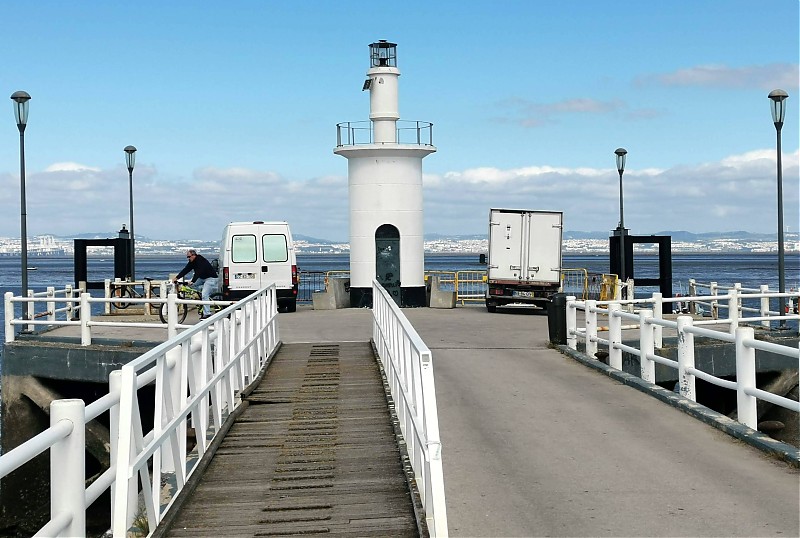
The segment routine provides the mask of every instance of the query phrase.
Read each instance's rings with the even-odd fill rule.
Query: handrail
[[[372,120],[361,120],[363,121],[341,122],[337,124],[337,147],[374,144],[374,126]],[[423,121],[407,120],[396,120],[396,132],[395,139],[397,144],[403,144],[427,146],[432,146],[432,123]],[[408,132],[412,141],[408,141]]]
[[[0,479],[46,451],[50,452],[51,518],[35,536],[86,536],[85,512],[107,489],[112,488],[112,524],[115,537],[126,537],[138,507],[140,477],[151,532],[164,516],[222,426],[225,418],[241,403],[239,393],[255,381],[279,344],[276,291],[274,283],[177,335],[177,325],[168,326],[172,338],[110,374],[108,393],[89,405],[80,400],[54,400],[50,406],[50,427],[44,431],[0,457]],[[105,413],[109,413],[111,466],[86,487],[85,482],[85,424]],[[151,394],[155,416],[153,431],[144,432],[139,407],[140,389],[152,384],[156,388]],[[165,507],[161,501],[161,479],[173,476],[178,488],[172,492]],[[197,444],[191,453],[186,446],[186,432],[189,419],[196,432]],[[173,300],[169,306],[175,311],[177,302]]]
[[[424,509],[430,536],[443,537],[448,536],[441,448],[433,369],[432,353],[386,291],[377,281],[373,279],[373,339],[395,404],[397,416]]]
[[[732,330],[728,333],[697,327],[698,322],[690,315],[679,315],[675,321],[654,318],[655,308],[640,308],[638,315],[621,311],[624,303],[645,306],[649,303],[660,307],[661,298],[654,294],[654,299],[648,300],[603,302],[608,308],[601,308],[598,301],[579,301],[573,296],[567,297],[567,345],[572,349],[577,349],[577,339],[583,339],[586,343],[586,355],[596,357],[598,343],[608,346],[609,366],[622,371],[622,351],[640,357],[640,377],[650,383],[655,383],[655,362],[678,370],[679,393],[696,403],[695,378],[700,378],[715,385],[737,391],[737,403],[738,421],[753,429],[757,428],[756,405],[758,398],[800,413],[800,402],[756,389],[756,369],[755,354],[756,350],[766,351],[793,359],[793,363],[787,361],[787,368],[795,367],[800,359],[800,350],[795,346],[787,346],[755,339],[753,327],[738,325],[751,319],[738,317],[735,313],[732,318],[716,321],[730,324]],[[732,382],[696,369],[694,359],[694,335],[735,343],[736,381]],[[669,328],[677,331],[678,349],[677,361],[655,354],[655,347],[661,347],[655,336],[656,329]],[[638,348],[622,343],[622,319],[633,320],[638,319],[638,324],[631,326],[639,331],[640,339]],[[598,314],[607,316],[609,336],[607,340],[598,337]],[[743,295],[733,289],[726,295],[717,297],[731,299],[730,310]],[[585,311],[585,324],[583,328],[577,328],[577,310]],[[787,316],[773,316],[768,319],[800,319],[797,315]],[[765,295],[771,297],[787,294],[759,294],[753,294],[756,298]],[[681,297],[683,301],[696,299]]]

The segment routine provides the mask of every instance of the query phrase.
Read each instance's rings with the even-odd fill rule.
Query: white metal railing
[[[87,406],[80,400],[55,400],[50,407],[50,428],[0,457],[0,479],[46,450],[50,449],[51,519],[35,536],[85,536],[85,511],[105,491],[111,488],[112,529],[114,537],[126,537],[137,514],[141,494],[150,533],[154,530],[172,504],[230,414],[240,404],[239,393],[255,381],[276,349],[279,341],[275,285],[259,291],[179,334],[176,327],[170,328],[171,339],[109,375],[109,393]],[[109,413],[111,466],[85,487],[85,425],[104,413]],[[150,396],[154,411],[152,431],[144,431],[139,405],[147,396],[138,390],[146,386],[154,386]],[[194,429],[197,444],[190,452],[187,448],[186,434],[189,427]],[[174,486],[165,499],[162,479],[172,482]]]
[[[579,301],[571,295],[567,300],[566,324],[567,344],[571,349],[577,349],[577,340],[582,339],[585,343],[587,355],[595,358],[599,344],[607,346],[609,366],[622,371],[622,351],[638,357],[640,362],[640,376],[646,382],[655,383],[655,363],[661,364],[677,370],[680,394],[696,402],[695,379],[699,378],[720,387],[736,390],[737,398],[738,421],[753,429],[757,428],[756,401],[760,399],[800,413],[800,403],[790,399],[761,390],[756,387],[756,349],[788,357],[786,369],[797,368],[800,360],[800,349],[796,346],[786,346],[754,339],[753,327],[737,325],[747,319],[740,318],[721,320],[734,328],[727,333],[698,326],[703,323],[688,315],[679,315],[675,321],[656,317],[654,308],[642,308],[634,313],[623,311],[621,303],[636,303],[639,307],[650,300],[598,302],[593,300]],[[736,381],[725,380],[695,368],[694,335],[736,344]],[[661,347],[660,338],[656,336],[656,330],[665,328],[676,330],[678,339],[677,361],[656,354],[655,349]],[[622,343],[622,320],[633,322],[629,327],[639,330],[639,348]],[[605,316],[607,320],[608,339],[599,337],[598,316]],[[584,328],[577,327],[577,310],[585,311]],[[728,296],[733,312],[739,295],[734,293]],[[792,320],[800,316],[782,316]],[[660,306],[660,301],[651,301]]]
[[[194,325],[177,323],[177,305],[185,303],[188,307],[208,304],[228,306],[231,301],[207,301],[187,299],[181,299],[173,292],[168,293],[166,298],[140,298],[92,297],[90,293],[83,292],[76,296],[69,286],[70,293],[63,291],[64,296],[38,294],[29,293],[28,297],[14,296],[12,292],[5,292],[5,342],[10,343],[16,341],[14,326],[25,326],[27,330],[32,331],[34,326],[54,327],[59,326],[80,326],[81,346],[88,346],[92,344],[92,328],[97,327],[138,328],[158,328],[167,329],[169,333],[178,328],[188,328]],[[168,316],[166,325],[160,322],[135,322],[115,320],[92,313],[92,305],[103,305],[102,311],[106,311],[109,304],[124,301],[131,304],[150,304],[167,305]],[[15,303],[23,303],[23,312],[32,312],[36,304],[47,304],[47,316],[39,315],[27,319],[15,315]],[[63,312],[65,316],[60,320],[55,314]],[[57,308],[59,304],[65,305]]]
[[[690,278],[688,288],[689,295],[699,298],[688,305],[690,314],[703,314],[702,307],[707,307],[712,319],[718,319],[720,308],[727,309],[729,305],[719,302],[717,297],[720,291],[743,294],[742,297],[748,297],[752,299],[760,299],[757,307],[744,304],[740,300],[738,306],[739,312],[750,312],[757,313],[762,318],[761,322],[763,326],[770,327],[770,316],[791,314],[796,312],[800,294],[795,289],[784,295],[770,293],[768,285],[762,285],[758,288],[745,288],[739,283],[735,283],[731,286],[721,285],[716,282],[703,283]],[[781,296],[787,298],[786,312],[780,312],[771,309],[770,298],[778,300]],[[699,290],[708,290],[709,296],[700,295]]]
[[[431,536],[442,537],[448,536],[441,448],[439,432],[432,357],[431,352],[387,292],[377,281],[373,280],[373,339],[388,382],[410,461],[424,508],[427,525]]]

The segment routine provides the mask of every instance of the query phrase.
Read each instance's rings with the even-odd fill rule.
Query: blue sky
[[[536,0],[496,2],[307,2],[299,3],[262,1],[206,2],[33,2],[21,9],[18,22],[7,7],[0,44],[8,53],[0,71],[0,96],[23,89],[32,95],[26,141],[28,234],[114,231],[128,221],[128,177],[122,148],[130,144],[138,148],[134,180],[136,235],[170,239],[217,239],[225,223],[237,220],[288,220],[296,233],[336,240],[348,240],[347,162],[334,154],[337,122],[368,119],[369,95],[360,89],[369,65],[368,44],[382,38],[398,44],[401,119],[433,121],[433,141],[439,150],[424,160],[425,232],[449,234],[485,234],[490,206],[564,210],[567,230],[613,230],[619,219],[619,187],[613,152],[620,145],[629,151],[624,183],[626,225],[635,234],[666,230],[776,232],[776,137],[766,94],[778,87],[790,93],[783,135],[784,213],[789,232],[798,230],[798,132],[800,128],[798,1],[682,0],[555,3]],[[19,236],[19,138],[9,98],[0,120],[0,236]]]

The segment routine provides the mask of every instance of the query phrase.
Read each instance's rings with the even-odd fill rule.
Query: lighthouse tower
[[[375,278],[390,294],[398,305],[405,307],[425,306],[422,188],[422,159],[437,150],[432,144],[432,123],[399,120],[398,95],[398,79],[400,75],[396,60],[396,44],[381,40],[370,45],[370,67],[362,89],[370,92],[370,122],[345,122],[337,125],[337,146],[333,152],[348,159],[348,173],[350,216],[350,295],[352,307],[366,307],[372,305],[372,282]]]

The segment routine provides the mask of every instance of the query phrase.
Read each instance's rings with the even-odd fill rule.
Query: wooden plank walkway
[[[179,537],[216,537],[308,535],[345,536],[419,536],[419,530],[397,443],[378,365],[368,342],[284,344],[274,358],[259,386],[247,397],[248,406],[229,431],[190,498],[180,508],[165,535]]]

